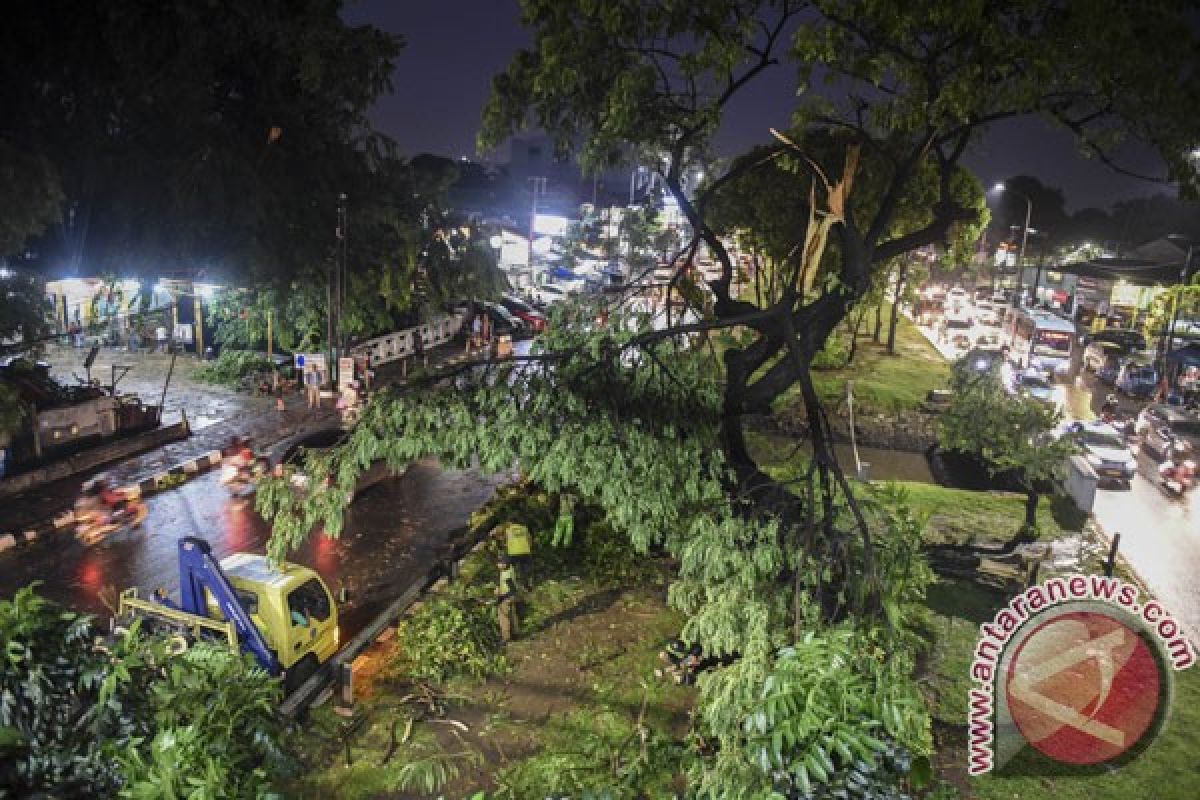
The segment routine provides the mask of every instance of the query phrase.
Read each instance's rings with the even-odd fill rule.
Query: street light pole
[[[1022,284],[1025,252],[1027,243],[1027,238],[1031,219],[1032,203],[1029,197],[1021,193],[1017,193],[1026,201],[1027,207],[1027,211],[1022,232],[1022,239],[1017,261],[1017,283],[1012,302],[1012,306],[1016,307],[1019,303],[1019,299],[1022,292]]]

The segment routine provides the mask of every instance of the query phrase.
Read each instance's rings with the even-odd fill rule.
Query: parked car
[[[533,304],[544,308],[567,299],[572,293],[563,287],[552,284],[543,284],[543,285],[532,287],[529,293]]]
[[[1046,378],[1042,371],[1034,369],[1030,369],[1014,374],[1009,389],[1010,394],[1027,396],[1046,404],[1053,405],[1057,403],[1057,394],[1055,388]]]
[[[1123,363],[1117,375],[1116,384],[1117,389],[1133,397],[1145,399],[1151,397],[1157,389],[1158,381],[1158,371],[1153,365],[1135,357],[1127,360]]]
[[[501,305],[492,303],[480,303],[480,307],[488,316],[491,321],[493,334],[506,335],[516,337],[533,330],[524,321],[513,315]]]
[[[1110,342],[1120,345],[1127,351],[1138,351],[1145,350],[1147,346],[1146,340],[1143,334],[1136,330],[1111,328],[1098,331],[1085,333],[1081,339],[1082,343],[1087,344],[1094,342]]]
[[[1119,431],[1106,423],[1095,422],[1091,423],[1078,423],[1072,426],[1077,433],[1087,461],[1101,478],[1115,478],[1128,482],[1132,480],[1137,471],[1137,459],[1126,443]]]
[[[307,492],[310,488],[311,480],[304,468],[304,456],[307,451],[321,451],[344,444],[349,434],[340,428],[318,430],[301,436],[291,441],[275,463],[279,467],[291,468],[290,481],[293,489],[300,492]],[[404,475],[408,467],[397,470],[391,469],[383,458],[371,462],[370,466],[360,474],[347,500],[351,502],[368,489],[385,480]],[[332,485],[332,479],[328,479],[325,485]]]
[[[970,316],[947,314],[943,320],[939,337],[941,341],[963,350],[967,350],[974,344],[973,337],[973,323]]]
[[[999,331],[996,329],[981,327],[976,329],[975,346],[983,350],[992,351],[998,353],[1002,350],[1003,345]]]
[[[531,305],[515,297],[506,296],[501,299],[500,304],[511,314],[525,322],[534,333],[545,330],[547,323],[546,317]]]
[[[1135,423],[1135,430],[1141,437],[1141,445],[1159,462],[1165,460],[1173,441],[1180,440],[1189,443],[1195,451],[1200,451],[1200,415],[1171,406],[1160,404],[1151,404],[1142,410]]]
[[[986,349],[977,347],[971,350],[963,356],[963,362],[973,371],[981,375],[987,374],[999,381],[1005,361],[1002,354],[997,350]]]
[[[1129,351],[1127,347],[1116,342],[1099,340],[1089,343],[1084,351],[1082,364],[1085,369],[1095,372],[1098,378],[1108,383],[1114,383],[1118,373],[1122,358],[1128,355]]]

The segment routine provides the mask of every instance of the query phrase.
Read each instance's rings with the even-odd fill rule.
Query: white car
[[[1128,482],[1132,480],[1137,473],[1138,463],[1135,455],[1126,443],[1121,433],[1107,423],[1081,423],[1072,427],[1078,432],[1080,443],[1084,449],[1084,456],[1100,478],[1114,478]]]

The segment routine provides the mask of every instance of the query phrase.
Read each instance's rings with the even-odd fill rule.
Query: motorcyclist
[[[1177,482],[1181,491],[1190,488],[1194,480],[1195,474],[1195,463],[1189,458],[1191,449],[1188,443],[1176,439],[1170,448],[1168,457],[1159,468],[1162,479]]]
[[[101,474],[96,476],[83,485],[81,494],[75,505],[75,517],[82,524],[105,524],[111,520],[113,514],[124,509],[128,501],[126,494],[121,490],[114,487],[107,475]]]
[[[1115,395],[1110,393],[1106,397],[1104,402],[1100,409],[1101,417],[1105,423],[1111,423],[1115,419],[1118,409],[1118,399]]]

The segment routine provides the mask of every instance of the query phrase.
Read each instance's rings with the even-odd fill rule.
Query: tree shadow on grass
[[[567,623],[587,614],[598,612],[609,608],[626,590],[622,587],[611,587],[586,596],[570,607],[544,618],[535,626],[522,628],[521,635],[525,637],[532,636],[545,631],[561,623]]]
[[[1056,523],[1065,531],[1075,532],[1082,531],[1087,520],[1088,515],[1077,507],[1072,499],[1061,493],[1056,493],[1051,496],[1051,512]]]
[[[998,608],[1004,604],[1005,595],[1001,592],[967,581],[955,579],[942,579],[927,589],[926,604],[932,611],[942,616],[962,618],[976,624],[981,624],[992,620]]]

